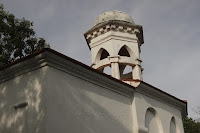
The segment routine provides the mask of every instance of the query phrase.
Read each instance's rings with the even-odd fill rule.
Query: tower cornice
[[[128,23],[121,21],[114,20],[110,20],[110,21],[105,22],[95,26],[91,28],[91,29],[84,33],[85,38],[90,49],[91,49],[89,45],[92,39],[93,39],[99,36],[100,35],[105,33],[109,31],[115,31],[128,33],[132,34],[136,34],[137,38],[138,37],[140,44],[143,44],[144,43],[143,34],[143,30],[141,25],[137,25]]]

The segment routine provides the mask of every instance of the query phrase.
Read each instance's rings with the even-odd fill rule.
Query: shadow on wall
[[[38,133],[42,131],[43,130],[41,125],[44,125],[43,120],[44,122],[45,116],[45,111],[43,107],[42,98],[44,97],[44,93],[43,93],[46,81],[46,68],[44,67],[41,69],[35,70],[11,79],[0,84],[0,133],[5,133],[9,132],[16,133],[24,133],[31,132]],[[15,105],[19,106],[19,108],[14,108]],[[23,105],[23,103],[26,103],[27,101],[28,105]]]
[[[51,82],[46,88],[47,72],[47,67],[42,68],[11,79],[0,84],[0,133],[5,133],[9,132],[16,133],[28,133],[32,132],[37,133],[42,133],[46,132],[51,133],[57,132],[61,133],[68,132],[96,133],[105,132],[113,132],[117,133],[126,132],[132,132],[133,122],[132,123],[131,103],[131,99],[110,91],[100,86],[91,83],[60,71],[57,71],[58,77],[55,77],[55,74],[49,76]],[[28,102],[28,106],[22,108],[14,109],[14,105],[24,102]],[[46,129],[47,121],[46,115],[48,114],[48,129]],[[48,101],[49,110],[46,110],[47,104]],[[48,97],[47,101],[43,98]]]

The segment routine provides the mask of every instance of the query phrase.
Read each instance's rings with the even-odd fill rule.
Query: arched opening
[[[132,66],[126,65],[125,70],[124,68],[123,74],[127,74],[131,72],[132,72]]]
[[[99,61],[104,59],[108,57],[109,55],[110,57],[110,55],[107,50],[106,50],[103,48],[101,48],[96,55],[95,59],[95,63],[99,62]]]
[[[125,56],[130,57],[130,55],[128,51],[127,50],[126,46],[124,45],[120,50],[118,54],[120,56]]]
[[[110,66],[107,66],[103,68],[102,71],[104,73],[108,75],[111,75],[111,71],[112,73],[111,68]]]
[[[176,124],[176,121],[174,117],[172,117],[170,123],[170,133],[180,133],[179,130],[179,129]]]
[[[170,122],[170,133],[176,133],[176,129],[175,120],[173,116]]]
[[[161,123],[159,118],[155,109],[151,108],[148,108],[145,115],[145,125],[147,129],[148,127],[148,133],[163,133],[161,126]]]
[[[101,60],[102,60],[108,57],[109,56],[110,56],[108,52],[104,49],[103,50],[101,54],[100,59]]]
[[[129,65],[121,65],[119,66],[120,72],[120,79],[133,79],[132,75],[132,71],[133,67]]]

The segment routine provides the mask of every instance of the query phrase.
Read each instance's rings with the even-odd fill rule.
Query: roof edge
[[[175,107],[179,108],[181,111],[182,117],[184,118],[188,115],[187,106],[187,102],[184,100],[182,100],[176,97],[161,90],[143,81],[141,81],[140,85],[136,88],[136,92],[139,92],[145,94],[145,95],[154,96],[154,98],[161,100],[161,101],[169,104],[174,106]],[[143,87],[143,85],[149,86],[147,87]],[[152,89],[149,88],[154,88]]]
[[[115,92],[119,94],[123,95],[127,97],[132,97],[133,93],[134,93],[135,87],[129,85],[112,77],[105,74],[82,63],[62,54],[54,50],[49,48],[45,48],[23,58],[17,60],[5,66],[0,69],[0,83],[10,79],[18,75],[20,75],[39,68],[46,66],[48,66],[56,68],[71,74],[88,81],[91,82]]]
[[[34,57],[41,55],[41,56],[37,58],[32,62],[29,62],[24,65],[31,67],[31,63],[33,63],[32,64],[36,62],[36,60],[41,61],[37,63],[39,64],[33,64],[35,65],[33,66],[38,65],[38,67],[41,67],[41,63],[43,63],[43,66],[50,65],[54,65],[63,64],[63,61],[69,61],[73,64],[78,64],[78,66],[80,66],[84,67],[85,71],[90,70],[88,71],[90,74],[90,79],[92,75],[93,76],[98,77],[97,75],[101,75],[101,79],[100,79],[95,82],[99,82],[104,84],[108,86],[108,79],[110,84],[112,81],[112,87],[113,87],[115,92],[126,95],[126,96],[131,97],[135,90],[137,91],[141,91],[142,90],[137,88],[141,86],[141,84],[136,88],[124,82],[114,78],[97,70],[90,67],[80,62],[62,54],[52,49],[48,48],[44,48],[44,49],[37,51],[36,52],[25,57],[17,60],[5,66],[0,68],[0,79],[1,83],[2,77],[4,78],[6,74],[7,75],[9,72],[9,75],[13,76],[16,74],[12,74],[10,73],[14,73],[20,69],[14,70],[16,71],[11,70],[16,65],[22,62],[24,62]],[[183,116],[185,116],[188,114],[187,109],[187,101],[182,100],[161,90],[143,81],[138,81],[137,79],[137,82],[140,82],[154,89],[154,91],[160,92],[160,93],[172,98],[177,101],[178,101],[184,105],[186,107],[182,107],[182,108],[184,111]],[[64,60],[59,62],[58,60],[51,56],[51,57],[46,54],[41,54],[47,51],[56,55],[64,59]],[[83,74],[82,70],[80,70],[79,74],[81,74],[81,76],[86,76],[86,73]],[[119,85],[123,85],[123,89],[118,90],[120,89]],[[24,66],[19,66],[17,67],[23,67],[21,68],[22,70]],[[106,81],[102,82],[100,81],[104,80]],[[9,68],[10,70],[5,70]],[[94,73],[94,74],[91,73],[95,72]],[[161,97],[160,97],[161,99],[163,98]],[[106,80],[105,78],[106,76]]]

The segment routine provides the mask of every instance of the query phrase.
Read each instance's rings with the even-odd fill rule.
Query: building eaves
[[[141,81],[141,83],[146,85],[147,86],[148,86],[153,89],[161,93],[163,95],[157,97],[160,97],[160,99],[163,99],[166,103],[169,99],[171,102],[171,104],[173,104],[177,106],[178,105],[181,109],[182,117],[184,118],[188,115],[187,104],[187,100],[182,100],[162,90],[143,81]],[[151,94],[154,92],[150,92],[151,95],[155,95],[156,97],[156,94]],[[145,93],[150,93],[146,91],[145,91]],[[182,104],[177,104],[177,103],[181,103]],[[174,99],[174,100],[170,100],[170,99]],[[176,102],[172,102],[175,100]],[[168,98],[165,97],[167,96]],[[137,88],[136,89],[137,91]]]
[[[146,84],[148,86],[149,86],[154,89],[169,96],[181,102],[186,103],[187,103],[187,100],[182,100],[164,91],[156,87],[141,80],[127,79],[119,79],[122,81],[129,81],[140,82]]]
[[[83,67],[94,72],[107,77],[108,78],[112,80],[128,87],[128,88],[132,88],[134,90],[138,88],[135,88],[135,87],[128,84],[120,80],[114,78],[109,75],[106,74],[101,72],[86,65],[65,55],[62,54],[52,49],[48,48],[44,48],[44,49],[34,52],[34,53],[22,58],[10,63],[10,64],[4,66],[0,68],[0,72],[5,70],[5,69],[10,67],[14,65],[27,60],[42,53],[46,51],[48,51],[65,59],[70,61]],[[143,81],[137,80],[133,80],[136,82],[140,82],[148,86],[153,89],[162,93],[186,105],[186,108],[187,108],[187,102],[186,100],[182,100],[164,91],[149,84]],[[187,109],[186,109],[186,113],[187,113]]]
[[[0,78],[1,82],[10,79],[19,69],[24,70],[18,66],[24,67],[26,67],[21,64],[23,64],[27,65],[27,62],[30,62],[28,67],[31,67],[31,60],[34,59],[36,63],[37,62],[39,62],[35,60],[44,60],[41,62],[46,62],[44,66],[52,66],[52,60],[53,62],[53,66],[57,66],[64,63],[63,61],[73,62],[72,63],[72,64],[76,64],[76,66],[81,66],[85,70],[90,70],[87,72],[92,73],[96,73],[91,75],[103,75],[99,77],[107,77],[105,78],[103,78],[103,80],[98,82],[101,82],[102,84],[105,83],[104,87],[105,86],[109,86],[114,89],[113,91],[128,97],[131,97],[134,91],[135,87],[132,86],[116,79],[95,69],[92,68],[78,61],[73,59],[54,50],[49,48],[44,48],[44,49],[37,51],[34,53],[22,58],[10,63],[10,64],[4,66],[0,68]],[[6,77],[4,76],[8,77],[9,74],[10,75],[9,78],[4,78]],[[112,84],[108,85],[108,81]],[[108,78],[109,80],[105,81],[106,78]],[[121,88],[126,88],[125,90],[121,89]],[[81,71],[80,76],[81,74],[81,73],[85,73]],[[76,71],[80,71],[81,70],[76,70]],[[85,75],[88,75],[86,72]],[[38,66],[38,68],[40,67],[42,66]],[[72,66],[70,69],[73,68]],[[119,86],[121,86],[122,87],[120,88]],[[62,60],[62,61],[60,60],[61,58]],[[79,69],[81,67],[77,68]],[[34,69],[36,69],[35,67]],[[55,55],[57,56],[54,56]],[[60,58],[57,58],[58,57]],[[94,78],[93,79],[94,81]]]
[[[182,100],[164,91],[160,89],[149,84],[143,81],[140,81],[143,83],[161,92],[175,99],[181,101],[179,102],[187,103],[187,100]]]

